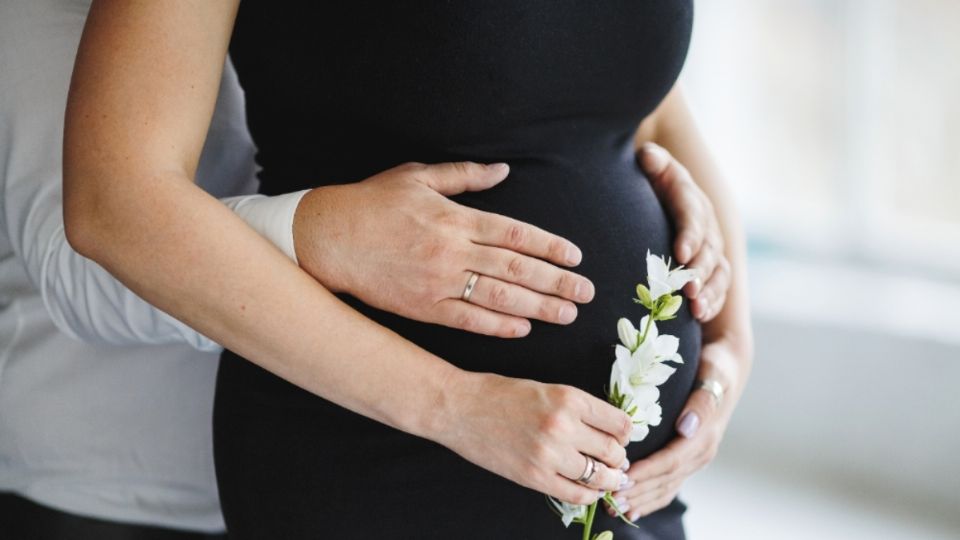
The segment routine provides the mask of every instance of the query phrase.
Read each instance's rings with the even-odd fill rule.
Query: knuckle
[[[445,259],[449,254],[449,249],[446,243],[441,240],[431,240],[424,245],[425,256],[428,261],[434,264]]]
[[[551,320],[555,319],[557,314],[559,310],[554,308],[550,302],[544,299],[539,302],[536,310],[537,318],[541,320]]]
[[[561,272],[555,280],[554,283],[553,291],[560,294],[569,289],[571,284],[570,280],[570,276],[565,272]]]
[[[527,264],[521,256],[513,256],[507,264],[506,272],[508,276],[517,279],[522,279],[525,275],[527,271]]]
[[[520,248],[524,243],[528,234],[526,228],[522,224],[516,223],[512,223],[507,228],[505,232],[505,241],[508,247],[513,248]]]
[[[546,244],[548,257],[559,260],[565,260],[566,258],[567,249],[566,242],[557,237],[551,237]]]
[[[489,294],[488,302],[491,306],[499,309],[511,307],[513,303],[513,301],[506,286],[498,283],[492,285]]]
[[[456,162],[452,162],[452,166],[455,171],[460,174],[465,175],[469,174],[471,171],[471,162],[463,161]]]
[[[563,414],[557,411],[551,411],[544,415],[540,423],[540,432],[548,436],[558,436],[562,434],[564,430],[566,422]],[[537,446],[545,446],[541,444]]]
[[[478,328],[478,318],[472,311],[464,311],[457,314],[454,318],[454,322],[455,326],[466,330],[473,331]]]

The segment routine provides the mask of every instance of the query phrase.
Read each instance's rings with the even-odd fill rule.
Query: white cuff
[[[294,217],[300,201],[309,189],[275,196],[255,195],[248,195],[220,199],[249,225],[266,238],[287,255],[293,262],[298,262],[294,246],[293,225]]]

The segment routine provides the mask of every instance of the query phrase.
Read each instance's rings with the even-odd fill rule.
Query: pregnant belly
[[[604,152],[588,152],[549,160],[511,159],[511,174],[503,183],[488,191],[465,194],[454,199],[461,204],[519,219],[570,239],[583,250],[583,261],[576,271],[590,279],[597,287],[594,301],[580,306],[577,321],[566,326],[534,322],[531,333],[523,339],[509,340],[471,334],[458,330],[414,322],[371,308],[348,298],[357,309],[426,349],[465,369],[577,386],[597,396],[604,396],[617,341],[616,322],[622,316],[637,322],[647,311],[632,300],[637,283],[646,281],[645,255],[648,249],[657,254],[672,255],[673,230],[669,220],[648,181],[635,162],[632,148],[610,149]],[[678,336],[684,365],[661,387],[664,412],[662,426],[653,429],[646,441],[630,446],[633,460],[663,446],[674,434],[673,426],[692,386],[699,354],[700,329],[685,303],[676,319],[661,324],[661,332]]]

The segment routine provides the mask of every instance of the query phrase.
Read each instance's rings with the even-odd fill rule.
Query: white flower
[[[565,527],[568,527],[573,521],[585,519],[587,514],[588,508],[586,505],[577,505],[557,500],[552,497],[548,497],[549,500],[554,507],[560,514],[563,523]]]
[[[657,387],[665,382],[677,369],[663,363],[666,362],[682,363],[682,358],[678,352],[679,341],[675,336],[659,335],[655,323],[651,323],[645,340],[633,351],[622,345],[617,345],[615,351],[616,359],[611,370],[610,388],[626,398],[620,407],[630,413],[634,426],[630,441],[639,441],[646,437],[650,426],[660,425],[662,410],[658,403],[660,393]],[[618,330],[622,327],[628,339],[632,337],[626,324],[618,324]],[[640,328],[646,328],[650,316],[641,321]]]
[[[650,286],[650,296],[655,301],[665,294],[671,294],[681,288],[688,282],[696,278],[698,275],[697,269],[685,269],[681,266],[670,271],[667,263],[662,256],[656,256],[651,254],[648,249],[646,256],[648,278],[648,282]]]

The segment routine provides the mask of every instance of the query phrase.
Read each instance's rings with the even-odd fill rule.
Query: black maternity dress
[[[454,197],[461,204],[519,219],[570,239],[584,251],[578,271],[596,284],[596,297],[569,327],[535,322],[528,338],[500,339],[413,321],[371,308],[343,294],[357,310],[461,368],[576,386],[602,397],[609,378],[618,317],[627,316],[636,322],[646,312],[632,301],[635,285],[646,278],[645,252],[671,255],[673,226],[635,160],[633,132],[674,85],[686,55],[692,24],[692,0],[489,0],[354,1],[293,3],[243,0],[229,50],[246,93],[249,125],[258,149],[263,194],[278,194],[320,185],[356,182],[404,162],[505,161],[512,167],[508,179],[491,190]],[[228,351],[219,370],[214,423],[216,462],[224,512],[232,538],[295,539],[315,538],[580,539],[580,527],[565,528],[541,495],[479,468],[437,444],[389,428],[305,392]],[[677,319],[661,324],[661,332],[679,336],[684,365],[662,388],[663,423],[628,451],[632,461],[648,455],[677,435],[672,427],[691,390],[702,336],[685,303]],[[677,500],[663,510],[640,519],[635,530],[599,511],[594,531],[613,529],[617,539],[683,539],[683,504]]]

